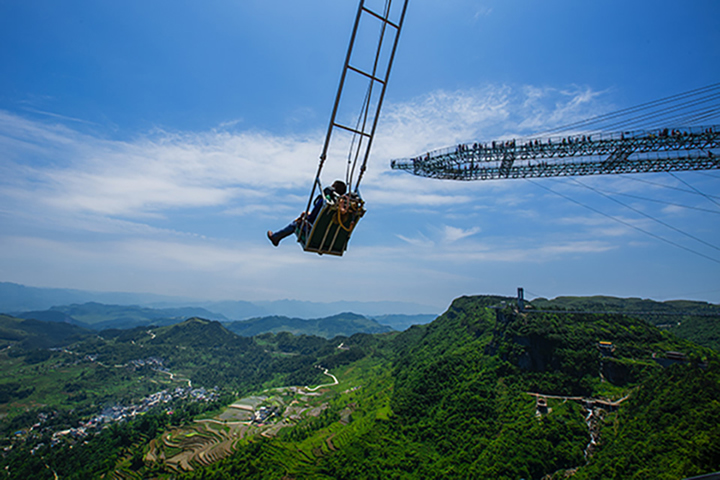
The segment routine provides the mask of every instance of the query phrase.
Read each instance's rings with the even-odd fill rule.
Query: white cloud
[[[457,228],[451,226],[445,225],[443,229],[443,240],[448,243],[452,243],[464,238],[474,235],[480,231],[480,227],[475,227],[468,229]]]
[[[423,235],[421,234],[414,238],[407,237],[403,235],[397,234],[395,235],[405,242],[411,245],[421,247],[419,246],[426,247],[432,247],[435,243]]]
[[[321,138],[319,131],[288,137],[253,131],[233,133],[220,129],[202,133],[183,133],[159,131],[127,141],[118,141],[81,133],[64,126],[34,122],[7,112],[0,112],[0,144],[5,150],[4,180],[0,185],[0,194],[23,201],[39,202],[51,209],[140,218],[179,208],[219,207],[234,213],[262,211],[270,201],[286,204],[293,199],[286,194],[302,195],[314,175]],[[438,91],[406,103],[386,105],[365,183],[368,197],[379,203],[433,206],[469,203],[472,197],[459,193],[460,187],[423,180],[414,183],[407,175],[387,175],[389,159],[416,154],[426,150],[494,134],[501,135],[511,117],[523,116],[523,110],[532,111],[551,96],[546,90],[529,88],[519,91],[506,86],[488,86],[481,89],[454,92]],[[586,89],[574,92],[562,92],[566,101],[555,106],[555,117],[571,112],[596,95]],[[342,177],[344,169],[343,146],[333,146],[326,177]]]
[[[313,157],[316,153],[316,143],[310,138],[284,138],[252,132],[234,135],[215,132],[182,135],[162,132],[130,142],[115,141],[88,136],[65,128],[35,123],[4,113],[0,128],[16,125],[2,130],[2,141],[15,165],[4,165],[13,172],[2,185],[2,194],[21,197],[23,192],[55,208],[73,211],[88,211],[100,214],[134,216],[176,208],[200,207],[225,205],[235,199],[252,197],[267,198],[278,188],[294,188],[307,184]]]
[[[524,86],[522,90],[522,108],[512,110],[516,114],[511,117],[517,126],[511,130],[526,136],[531,135],[533,136],[541,132],[590,118],[614,109],[613,106],[601,100],[606,92],[595,91],[588,87],[577,86],[561,89],[550,87]]]

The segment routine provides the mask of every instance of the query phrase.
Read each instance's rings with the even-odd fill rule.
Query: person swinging
[[[267,237],[276,248],[279,245],[280,241],[296,232],[301,225],[305,222],[310,225],[314,223],[324,204],[324,196],[328,197],[334,200],[345,195],[347,188],[345,182],[337,179],[330,187],[326,187],[322,193],[316,197],[313,203],[313,207],[309,214],[303,212],[299,217],[282,229],[275,232],[267,230]]]

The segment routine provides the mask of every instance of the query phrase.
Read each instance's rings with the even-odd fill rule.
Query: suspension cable
[[[659,240],[714,262],[720,264],[720,260],[709,256],[655,234],[623,220],[603,212],[597,209],[572,198],[543,185],[539,182],[534,181],[530,179],[525,179],[529,182],[535,185],[570,201],[605,217],[627,226],[640,232]]]
[[[574,178],[569,179],[575,182],[575,183],[592,191],[637,213],[664,226],[668,228],[716,250],[720,251],[720,247],[705,241],[693,235],[675,227],[642,211],[606,194],[601,191]]]
[[[688,183],[675,175],[671,172],[667,172],[674,178],[690,188],[695,192],[700,195],[717,205],[720,206],[720,203]]]
[[[610,192],[605,190],[605,193],[613,195],[617,195],[636,199],[651,202],[658,203],[666,205],[685,209],[689,209],[707,213],[720,214],[720,210],[716,210],[708,209],[700,207],[693,206],[680,204],[638,195],[631,194],[627,193],[614,191]]]

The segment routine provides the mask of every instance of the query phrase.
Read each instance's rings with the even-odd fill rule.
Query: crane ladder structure
[[[320,160],[304,214],[301,218],[295,233],[304,251],[342,256],[355,227],[365,212],[364,202],[360,195],[359,186],[367,167],[368,160],[406,12],[409,0],[360,0]],[[331,140],[338,137],[349,144],[345,179],[347,194],[336,196],[322,187],[321,178],[323,167],[330,153]],[[316,189],[321,193],[322,207],[314,222],[308,221]],[[361,107],[356,115],[355,107]]]
[[[312,198],[324,164],[327,158],[333,133],[339,130],[351,133],[359,139],[352,143],[346,180],[350,191],[354,185],[356,191],[366,169],[369,156],[393,63],[409,0],[402,0],[401,8],[398,19],[391,18],[393,6],[393,0],[385,0],[385,5],[382,11],[374,11],[366,5],[366,0],[360,0],[328,128],[319,163],[316,179],[310,199]],[[339,111],[344,95],[348,89],[346,83],[348,72],[364,80],[365,97],[354,125],[341,122],[338,118]],[[354,51],[356,47],[356,39],[362,23],[379,22],[379,36],[370,57],[373,60],[366,65],[353,64]],[[358,175],[355,177],[357,162],[361,162]]]
[[[398,159],[391,162],[391,169],[406,171],[418,176],[465,181],[480,180],[554,177],[720,169],[720,125],[688,128],[644,130],[627,132],[531,139],[522,141],[510,140],[487,143],[461,144],[455,147],[432,151],[414,158]]]

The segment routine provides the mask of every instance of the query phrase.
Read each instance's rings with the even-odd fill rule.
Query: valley
[[[16,334],[2,352],[2,466],[12,478],[98,478],[111,475],[115,478],[387,478],[627,478],[643,470],[642,478],[681,478],[720,470],[716,446],[710,439],[720,435],[720,363],[717,350],[678,337],[643,320],[619,313],[583,313],[538,302],[522,312],[512,298],[491,296],[459,297],[436,321],[399,331],[328,338],[283,332],[244,337],[234,334],[220,322],[193,318],[174,325],[62,334],[63,346],[30,349],[33,337]],[[22,320],[7,318],[5,325],[21,332]]]

